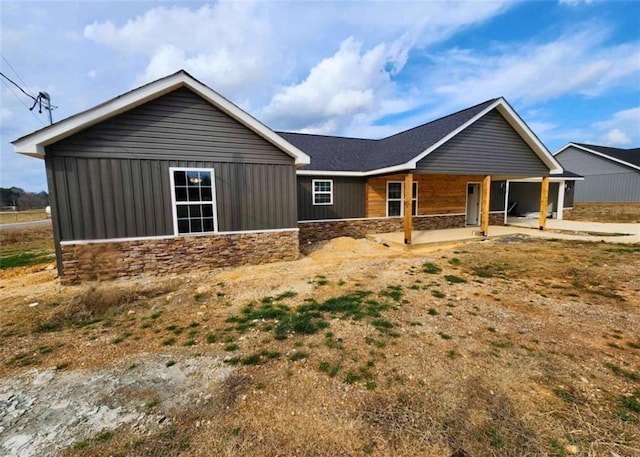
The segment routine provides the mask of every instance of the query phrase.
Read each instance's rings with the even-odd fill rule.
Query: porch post
[[[481,230],[483,236],[488,236],[489,222],[490,200],[490,196],[491,176],[488,175],[483,178],[482,186],[481,207]]]
[[[549,177],[543,177],[541,184],[540,204],[539,215],[539,229],[543,231],[546,227],[547,209],[548,200],[549,182]]]
[[[558,187],[557,208],[557,214],[556,219],[558,220],[562,220],[563,218],[564,201],[565,185],[566,182],[563,180],[558,183]]]
[[[407,173],[405,177],[404,186],[404,244],[412,244],[412,203],[413,197],[412,193],[413,189],[413,176],[411,173]]]

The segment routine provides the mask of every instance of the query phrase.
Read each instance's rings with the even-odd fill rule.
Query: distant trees
[[[49,205],[48,193],[44,191],[38,193],[30,192],[26,192],[22,189],[17,187],[12,187],[10,188],[0,188],[0,206],[4,209],[11,207],[19,210],[44,208]]]

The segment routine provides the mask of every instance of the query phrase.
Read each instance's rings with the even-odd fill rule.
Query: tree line
[[[33,192],[27,192],[20,188],[16,187],[9,188],[0,188],[0,206],[4,210],[11,209],[20,210],[44,208],[49,205],[49,198],[47,192],[43,191],[37,193]]]

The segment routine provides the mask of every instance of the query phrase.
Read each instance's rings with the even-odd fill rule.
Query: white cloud
[[[601,144],[609,146],[622,146],[627,145],[631,143],[631,139],[626,133],[619,129],[616,128],[609,131],[603,136],[601,140]]]
[[[94,79],[97,75],[97,70],[93,69],[91,69],[91,70],[86,73],[88,74],[86,74],[89,79]]]
[[[380,114],[386,109],[405,109],[407,105],[393,99],[394,88],[391,79],[392,74],[401,70],[406,60],[406,48],[395,44],[389,45],[381,44],[363,52],[361,43],[351,37],[342,42],[338,51],[332,56],[324,59],[311,69],[308,76],[303,82],[282,88],[273,97],[270,102],[261,112],[262,117],[276,125],[295,122],[294,128],[317,133],[333,133],[340,124],[338,120],[348,123],[352,121],[355,114],[373,113]]]
[[[411,106],[399,97],[394,97],[391,81],[404,67],[411,49],[442,41],[464,28],[487,20],[510,8],[513,2],[498,0],[483,3],[465,1],[380,3],[320,3],[312,5],[284,2],[222,2],[197,8],[160,6],[151,9],[119,26],[111,21],[95,22],[84,28],[86,38],[131,56],[143,56],[145,67],[132,84],[138,85],[184,68],[219,92],[242,105],[268,113],[275,119],[297,120],[297,128],[331,129],[336,117],[352,115],[354,123],[357,113],[373,117],[377,109],[381,115]]]
[[[637,107],[616,112],[610,119],[592,124],[593,127],[599,131],[603,132],[599,139],[599,144],[611,146],[627,146],[635,144],[636,146],[640,145],[640,107]]]
[[[149,60],[144,72],[136,78],[135,85],[142,84],[182,69],[189,71],[223,93],[233,94],[267,76],[270,70],[271,42],[271,29],[259,4],[252,2],[222,2],[212,6],[206,5],[194,10],[183,7],[162,7],[154,8],[118,27],[110,21],[88,25],[84,31],[85,37],[125,53],[143,55]]]
[[[640,69],[640,52],[635,44],[606,45],[607,31],[601,27],[582,24],[555,40],[543,43],[529,43],[497,47],[484,53],[463,49],[453,49],[442,54],[433,56],[434,64],[425,83],[448,102],[446,108],[465,106],[497,96],[505,96],[510,100],[516,100],[525,105],[547,101],[568,94],[578,94],[591,97],[597,96],[618,85],[636,85]]]

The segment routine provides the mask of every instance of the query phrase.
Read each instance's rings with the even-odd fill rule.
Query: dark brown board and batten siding
[[[545,176],[549,174],[549,169],[526,143],[498,112],[494,110],[488,113],[421,160],[417,164],[417,171],[428,173],[506,175],[529,176]]]
[[[302,221],[332,219],[364,218],[366,205],[365,184],[365,178],[356,177],[306,176],[297,176],[298,219]],[[333,180],[333,205],[313,205],[312,183],[314,179]]]
[[[87,240],[172,235],[173,229],[169,167],[213,168],[215,175],[218,231],[231,231],[293,228],[297,226],[295,167],[292,158],[188,89],[182,88],[98,124],[47,147],[45,158],[52,210],[56,243],[67,240]]]

